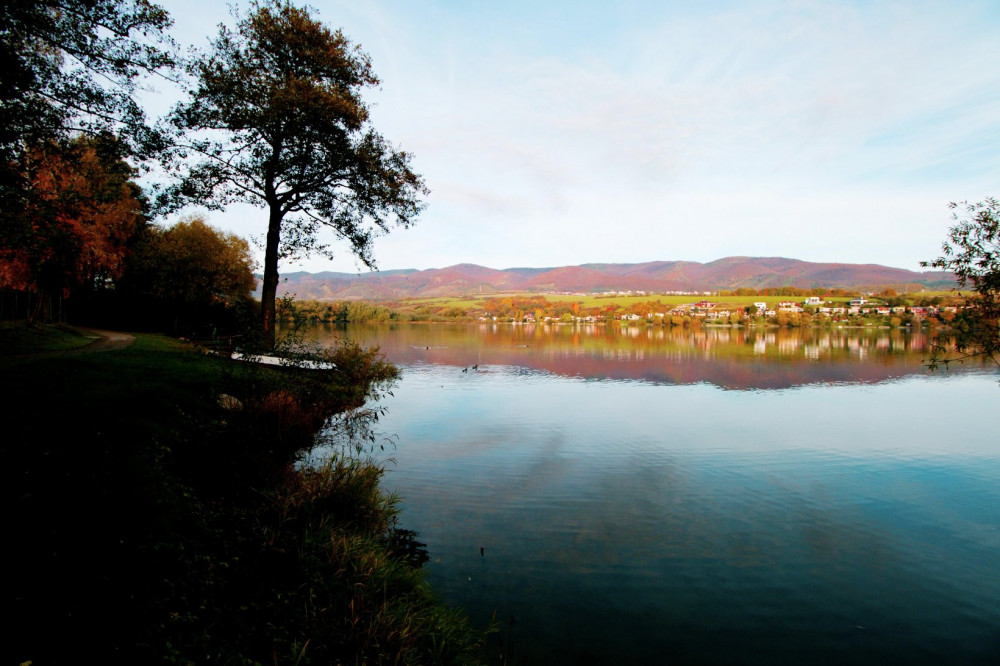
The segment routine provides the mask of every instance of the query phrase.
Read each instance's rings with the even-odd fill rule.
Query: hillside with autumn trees
[[[901,291],[912,285],[918,289],[944,290],[955,286],[954,276],[948,272],[930,271],[920,272],[869,264],[817,263],[784,258],[728,257],[711,262],[663,261],[634,264],[591,264],[551,268],[511,268],[499,270],[467,263],[439,269],[390,271],[363,274],[291,272],[285,275],[279,291],[302,299],[331,300],[363,299],[376,300],[532,292],[598,293],[612,291],[641,291],[657,293],[793,287],[802,288],[863,288],[877,291],[888,286]]]

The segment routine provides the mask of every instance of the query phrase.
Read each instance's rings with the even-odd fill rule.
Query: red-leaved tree
[[[36,297],[28,318],[34,320],[43,315],[50,296],[67,296],[76,288],[99,286],[120,276],[127,250],[127,242],[143,219],[143,206],[140,189],[131,179],[132,169],[121,159],[114,141],[108,138],[80,138],[64,146],[49,144],[34,148],[27,154],[25,175],[31,195],[23,209],[6,222],[18,241],[0,249],[0,288],[11,288],[31,293]]]

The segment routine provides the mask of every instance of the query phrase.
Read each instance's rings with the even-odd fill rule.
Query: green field
[[[583,296],[551,294],[546,296],[552,303],[577,302],[584,308],[600,307],[611,304],[626,307],[637,304],[651,302],[658,302],[671,308],[680,305],[691,304],[705,300],[714,303],[721,309],[735,309],[742,308],[757,302],[766,302],[770,308],[784,301],[790,301],[801,302],[805,297],[773,296],[727,296],[679,295],[612,296],[610,297],[589,295]],[[829,298],[830,301],[845,302],[851,299],[847,297]]]
[[[762,301],[772,307],[783,301],[791,301],[799,303],[805,300],[805,296],[719,296],[658,294],[613,296],[518,292],[506,294],[496,294],[487,296],[473,295],[450,297],[417,298],[398,301],[399,305],[409,307],[448,308],[454,307],[467,309],[481,307],[488,298],[506,298],[527,299],[541,297],[554,304],[567,303],[578,303],[585,308],[601,307],[612,304],[622,307],[628,307],[639,303],[658,302],[671,307],[706,300],[717,303],[719,308],[740,308]],[[955,292],[947,291],[925,291],[901,296],[919,300],[925,298],[956,296]],[[822,297],[825,302],[846,303],[852,297]]]

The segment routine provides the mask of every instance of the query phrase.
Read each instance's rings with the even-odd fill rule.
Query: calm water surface
[[[380,428],[397,442],[387,486],[403,496],[403,526],[417,530],[432,555],[429,580],[444,597],[484,625],[495,614],[516,658],[531,664],[888,664],[1000,664],[1000,445],[995,418],[1000,400],[1000,374],[977,368],[926,372],[926,339],[887,331],[796,332],[682,331],[604,328],[415,325],[315,331],[320,340],[345,335],[380,347],[405,371]]]

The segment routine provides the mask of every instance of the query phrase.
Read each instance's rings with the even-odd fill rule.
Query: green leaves
[[[958,359],[948,357],[949,350],[943,347],[936,348],[931,361],[932,366],[974,356],[983,356],[1000,365],[1000,265],[1000,200],[989,198],[982,202],[971,204],[967,202],[949,204],[952,209],[963,211],[963,217],[957,212],[952,214],[957,223],[949,230],[948,239],[943,243],[941,256],[932,261],[920,264],[954,272],[961,286],[971,286],[976,293],[969,301],[969,308],[961,314],[955,325],[956,334],[954,348],[960,354]]]

